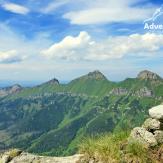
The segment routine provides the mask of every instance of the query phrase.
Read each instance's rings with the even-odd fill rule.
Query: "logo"
[[[158,19],[163,15],[163,4],[160,8],[156,9],[156,10],[152,16],[153,17],[147,18],[149,19],[144,20],[144,29],[147,30],[163,30],[163,23],[161,24]]]

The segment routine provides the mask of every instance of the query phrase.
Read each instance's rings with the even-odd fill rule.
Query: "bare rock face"
[[[59,85],[60,84],[58,79],[54,78],[44,83],[37,86],[38,87],[42,86],[43,85]]]
[[[99,71],[97,70],[89,73],[87,73],[89,74],[84,77],[86,78],[98,80],[104,80],[107,78]]]
[[[137,77],[137,78],[141,79],[150,80],[158,80],[162,78],[157,75],[157,74],[147,70],[143,70],[145,71],[140,72]]]
[[[55,79],[53,79],[49,81],[45,83],[47,84],[54,84],[59,85],[59,81],[58,80],[54,78]]]
[[[143,144],[148,147],[152,147],[157,145],[157,142],[153,134],[146,130],[145,128],[141,127],[137,127],[135,128],[131,131],[131,133],[129,138],[129,142],[136,141]]]
[[[150,90],[146,87],[142,88],[139,90],[135,92],[137,93],[134,93],[138,96],[143,97],[152,97],[153,95],[153,94],[152,90]]]
[[[148,131],[153,132],[156,130],[161,130],[163,126],[163,124],[159,121],[155,119],[151,118],[148,118],[144,123],[142,126],[144,128]]]
[[[110,93],[110,94],[119,95],[127,95],[128,94],[128,90],[124,88],[114,88]]]
[[[163,105],[159,105],[157,106],[156,106],[150,109],[149,112],[150,117],[151,117],[160,121],[163,122]]]

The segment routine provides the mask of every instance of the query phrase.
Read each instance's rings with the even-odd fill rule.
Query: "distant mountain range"
[[[105,132],[116,132],[122,130],[129,130],[135,126],[141,124],[148,115],[148,109],[163,102],[163,78],[152,72],[145,70],[138,74],[137,78],[129,78],[123,81],[117,83],[108,80],[101,72],[97,71],[91,72],[83,76],[73,80],[67,84],[60,84],[57,79],[53,79],[40,85],[30,88],[24,88],[18,85],[0,89],[0,148],[1,150],[14,147],[36,153],[47,155],[68,155],[76,152],[79,142],[81,142],[82,138],[88,135],[93,135]]]
[[[44,82],[42,81],[38,81],[40,80],[36,81],[35,80],[33,81],[14,81],[4,80],[0,80],[0,88],[9,87],[13,85],[17,85],[17,83],[20,83],[18,85],[21,85],[23,87],[33,87],[38,85]],[[60,82],[60,83],[65,84],[66,84],[70,81],[63,80],[61,81]]]

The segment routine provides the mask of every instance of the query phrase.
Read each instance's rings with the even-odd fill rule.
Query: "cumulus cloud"
[[[0,63],[10,63],[19,62],[25,59],[27,57],[24,56],[20,57],[20,56],[16,50],[8,50],[10,51],[5,51],[1,52],[0,50]]]
[[[8,3],[4,3],[2,6],[4,9],[13,13],[25,15],[29,13],[29,9],[23,6],[18,4],[12,3],[6,2]]]
[[[88,49],[93,43],[90,38],[89,34],[87,32],[83,31],[84,32],[80,32],[80,33],[77,37],[69,36],[65,37],[61,42],[57,43],[56,43],[49,48],[42,51],[41,53],[46,56],[50,58],[54,58],[53,57],[57,58],[68,59],[68,60],[71,59],[76,60],[74,59],[79,59],[80,55],[85,50],[83,49]],[[78,55],[75,54],[78,53]]]
[[[163,36],[163,35],[160,35],[148,33],[142,35],[140,34],[134,34],[127,36],[120,36],[110,37],[102,41],[96,41],[92,39],[90,35],[86,32],[82,31],[77,37],[69,36],[65,37],[62,41],[54,44],[47,49],[46,49],[40,52],[45,56],[49,58],[59,59],[72,60],[103,60],[118,59],[122,58],[126,56],[132,56],[136,57],[143,56],[150,56],[156,54],[162,48]]]
[[[139,0],[125,0],[121,1],[117,0],[95,0],[97,1],[91,0],[87,0],[89,1],[82,1],[82,6],[86,6],[84,8],[76,10],[76,8],[74,11],[72,10],[68,12],[63,15],[63,18],[70,20],[71,24],[85,25],[94,24],[108,23],[117,22],[129,22],[142,21],[150,16],[154,9],[151,8],[153,7],[145,7],[141,8],[135,5],[137,3],[141,1]]]

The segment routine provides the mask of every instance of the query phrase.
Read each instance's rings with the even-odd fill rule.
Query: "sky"
[[[0,81],[45,81],[55,77],[61,81],[68,81],[94,70],[99,70],[106,75],[109,80],[116,81],[121,81],[128,77],[135,77],[138,72],[147,69],[156,72],[163,77],[163,29],[144,29],[145,23],[159,25],[163,25],[163,6],[161,0],[0,0]]]

